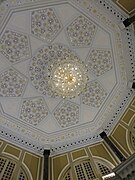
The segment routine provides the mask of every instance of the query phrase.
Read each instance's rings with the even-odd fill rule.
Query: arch
[[[13,177],[18,177],[15,179],[20,180],[32,180],[30,175],[28,171],[27,173],[27,170],[22,163],[18,162],[20,161],[15,158],[12,158],[14,157],[9,155],[11,154],[3,154],[1,155],[0,156],[0,179],[3,180],[13,180]],[[16,169],[19,169],[19,171],[16,171]]]
[[[67,175],[66,174],[68,174],[68,173],[68,171],[70,175],[72,177],[70,170],[71,172],[71,165],[69,164],[65,166],[59,175],[58,180],[66,180],[63,178]],[[66,176],[70,176],[69,175],[68,175]]]
[[[98,156],[94,156],[94,161],[95,163],[100,162],[104,164],[104,165],[109,167],[111,169],[115,168],[114,164],[113,164],[109,161],[108,160]]]
[[[97,168],[100,173],[101,176],[104,176],[108,174],[112,173],[113,165],[111,163],[104,159],[98,158],[97,158],[94,160]]]
[[[88,158],[83,158],[72,162],[72,165],[73,167],[76,180],[86,180],[99,178],[99,176],[101,177],[108,174],[112,172],[112,170],[114,167],[114,165],[106,160],[99,157],[93,157],[94,162],[94,166],[93,164],[90,159],[90,158],[86,157]],[[72,180],[73,178],[72,176],[71,165],[68,165],[68,167],[64,168],[62,173],[60,173],[59,180]]]
[[[71,168],[69,168],[66,172],[64,176],[63,175],[63,180],[71,180],[72,179]]]
[[[21,167],[19,173],[18,180],[29,180],[25,170]]]
[[[128,134],[127,135],[128,137],[127,140],[128,138],[127,142],[130,150],[132,154],[135,152],[135,115],[132,119],[132,121],[130,123],[128,130]]]

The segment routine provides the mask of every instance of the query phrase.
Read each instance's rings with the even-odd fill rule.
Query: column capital
[[[45,149],[43,153],[44,156],[49,156],[50,154],[50,150],[49,149]]]
[[[101,138],[103,139],[108,136],[107,135],[104,131],[103,131],[104,132],[100,133]]]
[[[124,26],[127,27],[135,21],[135,15],[133,16],[128,18],[123,21]]]

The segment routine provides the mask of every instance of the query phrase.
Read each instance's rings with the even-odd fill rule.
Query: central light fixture
[[[72,97],[70,98],[77,96],[84,91],[85,88],[87,83],[88,78],[87,73],[87,69],[85,64],[78,59],[64,59],[66,60],[61,60],[55,61],[55,63],[51,65],[51,70],[49,76],[49,82],[48,82],[51,89],[51,90],[55,96],[59,96],[64,98],[68,97]]]

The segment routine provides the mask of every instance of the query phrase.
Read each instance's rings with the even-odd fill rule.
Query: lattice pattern
[[[91,164],[90,166],[90,162],[83,162],[84,167],[87,175],[88,177],[88,179],[92,179],[96,178],[96,177],[93,170]]]
[[[50,88],[49,84],[48,83],[50,76],[50,71],[51,67],[55,62],[56,60],[58,63],[59,59],[61,61],[67,59],[65,58],[79,59],[75,53],[70,50],[70,49],[63,45],[59,44],[52,44],[54,45],[49,45],[51,46],[41,48],[38,52],[32,59],[29,70],[30,72],[30,78],[34,87],[40,92],[45,95],[51,96],[54,94]]]
[[[103,176],[108,174],[111,173],[111,170],[106,166],[100,163],[97,163],[98,166],[102,175]]]
[[[38,98],[25,99],[22,104],[20,116],[20,120],[21,119],[25,121],[30,123],[31,124],[36,125],[48,115],[48,110],[45,102],[43,98],[41,97],[36,97]]]
[[[95,74],[97,76],[99,76],[112,69],[112,58],[111,51],[109,50],[103,49],[105,50],[101,49],[92,49],[88,57],[87,56],[87,60],[86,60],[89,70]]]
[[[19,177],[19,179],[17,180],[27,180],[25,175],[21,170]]]
[[[133,148],[135,150],[135,123],[134,123],[131,126],[130,140],[131,140],[131,144]],[[134,121],[133,121],[134,122]]]
[[[57,16],[56,15],[56,14],[52,8],[46,8],[48,9],[36,10],[38,11],[33,11],[31,17],[31,30],[32,34],[33,34],[38,37],[47,41],[50,41],[54,39],[54,38],[57,34],[61,28],[61,25],[59,20]]]
[[[0,158],[0,173],[1,173],[7,161],[6,159],[2,158]]]
[[[23,75],[11,68],[10,69],[0,74],[0,96],[5,97],[17,97],[21,96],[25,88],[27,81],[27,80]]]
[[[68,102],[62,103],[59,107],[58,106],[54,112],[54,116],[58,122],[61,126],[62,128],[71,126],[77,124],[79,121],[79,106],[74,103],[70,102],[66,101]]]
[[[135,134],[135,122],[132,127],[132,130]]]
[[[67,28],[66,30],[68,35],[69,40],[72,46],[78,46],[82,47],[86,46],[90,46],[91,43],[95,34],[96,27],[93,23],[93,22],[81,15],[75,19]]]
[[[82,98],[82,103],[89,106],[96,107],[96,108],[100,107],[103,102],[105,99],[107,95],[107,94],[103,88],[98,82],[94,81],[95,82],[90,82],[87,86],[86,91],[83,93]]]
[[[64,178],[64,180],[71,180],[70,172],[67,172]]]
[[[134,149],[135,149],[135,135],[131,134],[131,142]]]
[[[27,36],[21,33],[16,32],[8,30],[6,30],[0,41],[0,46],[1,46],[0,50],[5,57],[8,58],[11,63],[13,63],[27,59],[29,57],[30,57],[31,52],[30,51],[30,47],[29,43],[28,38]]]
[[[12,176],[15,166],[15,164],[11,162],[8,162],[7,166],[1,179],[2,180],[10,180]]]
[[[79,180],[86,180],[85,174],[83,168],[81,164],[77,165],[75,165],[76,174],[78,179]]]

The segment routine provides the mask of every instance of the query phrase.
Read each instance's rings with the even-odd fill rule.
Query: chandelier
[[[58,60],[56,61],[50,66],[51,68],[49,76],[49,80],[48,83],[50,88],[53,93],[53,95],[58,96],[65,98],[68,97],[72,98],[79,95],[79,94],[83,92],[86,86],[88,80],[87,71],[85,64],[78,59],[65,59],[63,60]]]

